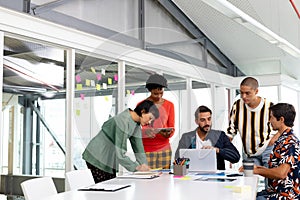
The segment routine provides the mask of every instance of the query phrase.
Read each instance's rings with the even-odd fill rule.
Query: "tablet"
[[[231,182],[237,180],[233,178],[227,178],[211,177],[202,177],[194,180],[197,181],[203,181],[218,182]]]
[[[155,128],[155,132],[168,132],[173,130],[175,128],[171,127],[167,127],[165,128]]]

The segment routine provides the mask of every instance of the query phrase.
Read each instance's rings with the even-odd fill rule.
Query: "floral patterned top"
[[[299,140],[294,134],[292,129],[288,131],[283,133],[278,139],[275,143],[272,153],[270,155],[269,168],[273,168],[277,167],[282,164],[286,163],[290,164],[291,167],[285,179],[269,179],[269,183],[270,189],[267,199],[272,200],[278,199],[282,200],[293,199],[300,199],[300,184],[299,186],[300,176],[299,172],[300,168],[300,145]]]

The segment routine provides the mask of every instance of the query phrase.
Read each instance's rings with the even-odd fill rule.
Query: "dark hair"
[[[150,92],[153,89],[161,89],[168,86],[166,78],[163,76],[158,74],[154,74],[150,76],[146,82],[146,87]]]
[[[212,114],[212,111],[207,107],[203,105],[202,105],[198,107],[195,112],[195,119],[199,119],[198,118],[199,113],[208,112],[211,114]]]
[[[255,90],[259,87],[258,81],[254,78],[252,77],[245,77],[247,78],[243,79],[240,85],[243,86],[248,86]]]
[[[142,111],[144,111],[144,113],[149,113],[149,112],[153,114],[156,119],[159,117],[159,111],[155,104],[151,101],[149,100],[145,100],[143,101],[137,105],[135,109],[134,110],[141,118],[142,114]]]
[[[277,103],[279,104],[272,105],[269,109],[273,116],[278,120],[282,117],[284,118],[284,124],[289,127],[293,127],[294,123],[295,115],[296,117],[296,112],[294,106],[290,104],[286,103]]]

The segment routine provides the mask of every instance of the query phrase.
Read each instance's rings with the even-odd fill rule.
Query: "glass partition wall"
[[[44,42],[24,38],[4,37],[2,118],[1,153],[1,173],[5,174],[22,175],[28,174],[58,177],[63,177],[66,170],[66,152],[72,152],[72,164],[75,169],[80,169],[86,167],[81,155],[88,142],[98,133],[104,121],[120,112],[119,108],[134,108],[136,104],[149,96],[149,92],[144,86],[149,75],[156,72],[164,75],[168,81],[169,85],[163,96],[175,104],[175,134],[170,141],[174,153],[177,147],[178,141],[182,134],[196,128],[194,120],[194,112],[198,106],[205,105],[211,108],[213,112],[213,128],[226,131],[228,120],[228,113],[231,107],[230,102],[234,97],[229,96],[233,89],[216,84],[209,80],[204,81],[192,79],[173,72],[159,71],[153,67],[125,63],[124,68],[120,67],[122,62],[102,57],[94,53],[76,50],[74,56],[75,63],[73,76],[74,80],[72,101],[74,113],[71,117],[74,122],[71,133],[66,132],[66,110],[67,106],[66,97],[66,81],[71,78],[66,76],[67,62],[66,63],[67,50],[61,47]],[[268,87],[261,87],[260,91],[267,97],[273,98],[274,102],[291,100],[285,97],[292,95],[294,100],[291,102],[297,107],[297,91],[281,86],[272,86]],[[72,145],[70,149],[66,147],[66,137],[72,133]]]
[[[149,96],[149,92],[145,87],[146,79],[156,71],[143,69],[146,67],[125,65],[125,73],[123,77],[119,77],[119,63],[101,57],[87,52],[76,52],[75,56],[73,110],[74,125],[71,133],[66,133],[66,83],[68,78],[66,74],[66,65],[67,50],[39,42],[8,37],[5,37],[4,63],[3,109],[3,130],[1,150],[2,154],[2,173],[18,175],[37,175],[59,177],[63,177],[66,169],[66,152],[72,151],[72,163],[75,170],[86,167],[81,155],[88,142],[98,133],[103,123],[108,119],[118,113],[118,104],[124,104],[124,108],[130,107],[134,108],[136,104]],[[181,130],[181,125],[186,122],[181,122],[186,112],[182,112],[181,103],[185,89],[185,79],[178,76],[162,73],[168,81],[169,85],[164,94],[164,98],[168,99],[174,103],[175,107],[176,132],[171,142],[175,149]],[[118,101],[118,84],[124,80],[125,84],[124,101]],[[66,149],[66,138],[67,134],[72,134],[72,149]],[[20,52],[15,52],[14,48],[22,46],[24,50]]]
[[[75,122],[73,132],[74,136],[73,145],[73,163],[75,168],[85,168],[85,162],[82,160],[81,155],[89,141],[99,132],[103,123],[110,118],[117,114],[118,101],[117,100],[118,70],[118,63],[99,58],[85,53],[75,53],[76,61],[75,80],[74,114],[74,120]]]

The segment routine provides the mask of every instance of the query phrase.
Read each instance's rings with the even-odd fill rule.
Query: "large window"
[[[282,102],[291,104],[295,107],[296,111],[296,117],[294,123],[294,127],[293,127],[295,134],[299,137],[300,137],[299,130],[299,112],[299,108],[298,91],[292,89],[285,86],[281,86],[281,100],[280,102]]]
[[[4,43],[3,90],[5,93],[2,103],[5,105],[3,115],[6,120],[3,123],[2,146],[1,150],[2,154],[3,171],[16,174],[57,175],[57,170],[64,169],[64,158],[65,144],[64,140],[65,132],[65,99],[64,95],[58,100],[54,100],[65,88],[65,53],[64,49],[44,44],[28,39],[18,39],[10,37],[4,37]],[[55,156],[63,159],[53,159]]]

